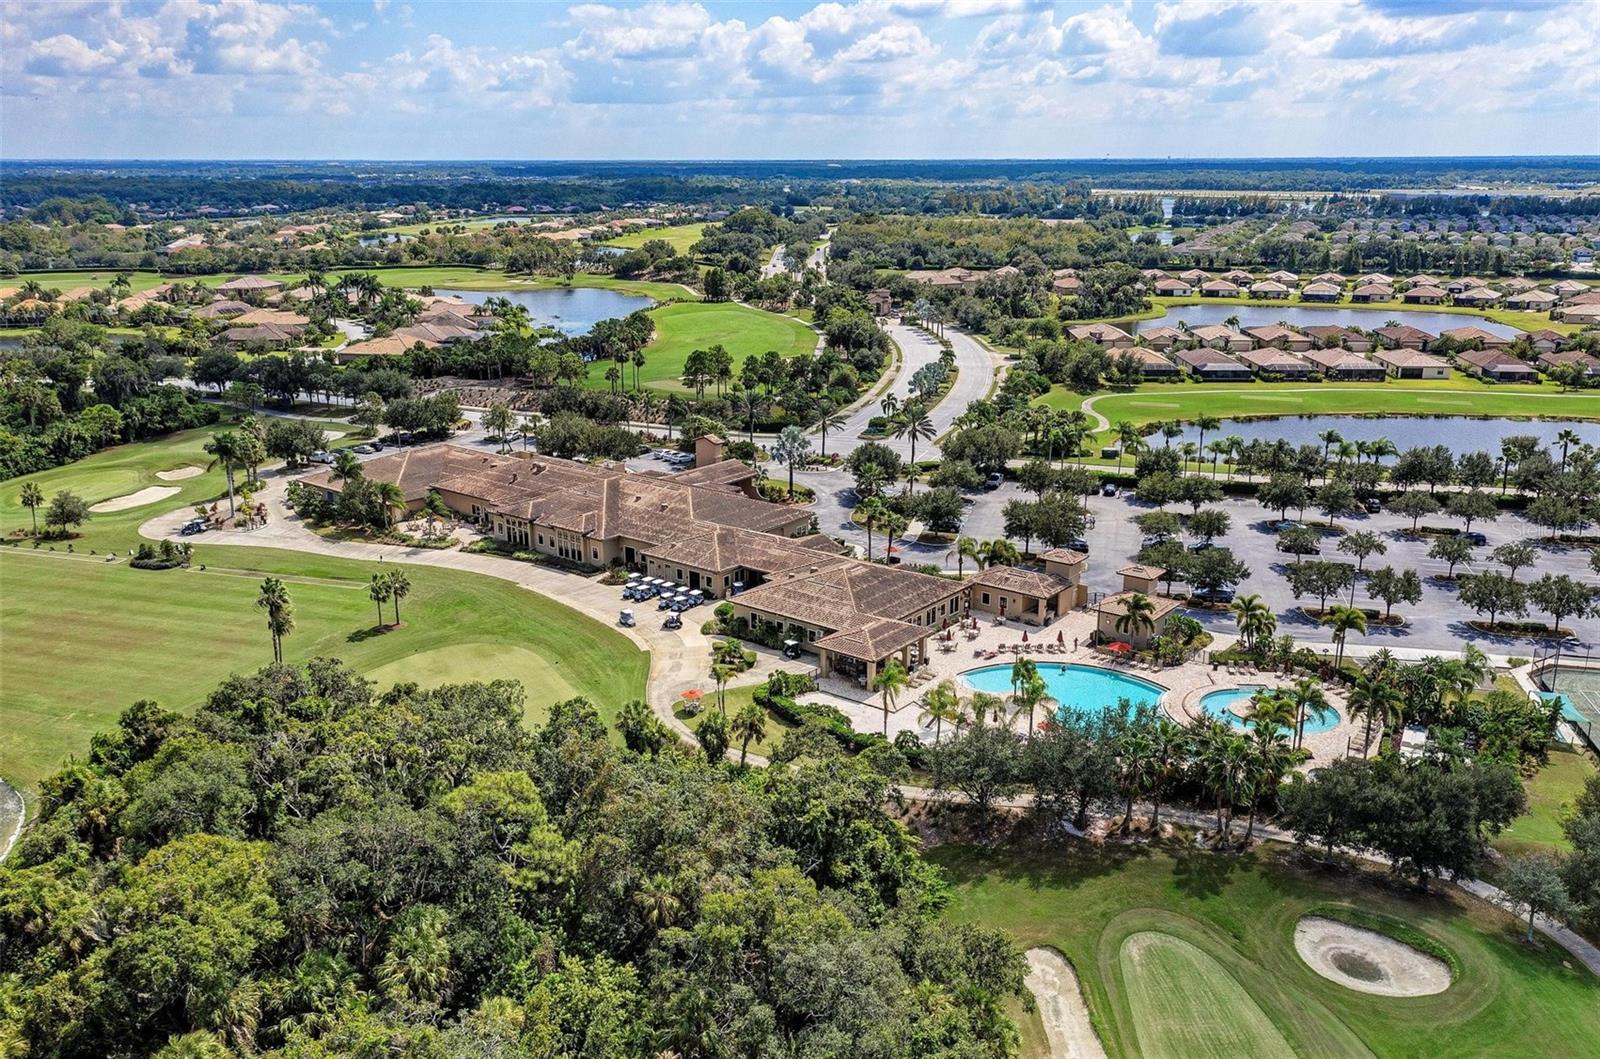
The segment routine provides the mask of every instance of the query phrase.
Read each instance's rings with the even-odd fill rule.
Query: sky
[[[4,0],[0,5],[0,158],[682,159],[1593,154],[1600,143],[1600,30],[1596,0],[1234,0],[1050,3],[1031,0],[864,0],[857,2],[442,3],[359,0],[340,2]]]

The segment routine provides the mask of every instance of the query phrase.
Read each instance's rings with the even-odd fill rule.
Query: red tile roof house
[[[1418,285],[1403,292],[1401,296],[1401,302],[1411,304],[1442,304],[1446,296],[1445,291],[1437,286],[1427,285]]]
[[[1133,337],[1121,329],[1109,324],[1099,323],[1070,327],[1067,334],[1074,340],[1093,342],[1104,347],[1117,348],[1132,346],[1134,342]]]
[[[1275,347],[1282,350],[1297,351],[1313,348],[1317,344],[1311,336],[1278,324],[1245,328],[1244,333],[1250,336],[1260,345]]]
[[[1570,295],[1563,300],[1565,305],[1585,305],[1600,304],[1600,289],[1590,289]]]
[[[1134,346],[1116,350],[1116,356],[1130,354],[1140,359],[1143,378],[1173,378],[1181,373],[1176,365],[1154,349],[1141,346]]]
[[[1230,282],[1243,286],[1247,285],[1253,282],[1254,278],[1251,273],[1239,269],[1235,269],[1224,273],[1221,278]]]
[[[1251,337],[1224,325],[1204,325],[1190,329],[1189,335],[1203,345],[1217,350],[1240,351],[1254,348],[1256,341]]]
[[[1197,268],[1193,268],[1182,272],[1178,274],[1180,278],[1191,284],[1202,284],[1211,278],[1209,274],[1203,270]]]
[[[1290,288],[1283,284],[1272,280],[1266,280],[1250,285],[1248,292],[1250,298],[1257,299],[1287,300],[1291,293]]]
[[[1156,295],[1170,297],[1189,297],[1193,295],[1194,289],[1192,285],[1183,280],[1170,277],[1160,277],[1153,282]]]
[[[1364,303],[1385,302],[1393,300],[1395,291],[1391,287],[1379,284],[1367,284],[1357,287],[1351,294],[1350,299],[1352,303]]]
[[[1359,353],[1364,353],[1372,349],[1374,344],[1373,339],[1366,334],[1353,328],[1331,325],[1311,325],[1302,329],[1305,334],[1312,338],[1316,347],[1326,348],[1341,346]]]
[[[1499,287],[1508,294],[1523,293],[1534,289],[1538,286],[1535,282],[1524,277],[1514,277],[1499,282]]]
[[[1537,360],[1538,365],[1547,371],[1564,364],[1575,364],[1582,368],[1585,376],[1591,378],[1600,377],[1600,359],[1575,349],[1556,352],[1550,352],[1540,355]]]
[[[1218,279],[1206,282],[1201,285],[1200,290],[1202,297],[1221,297],[1234,298],[1239,296],[1240,288],[1232,282]]]
[[[1375,333],[1386,345],[1425,351],[1435,340],[1437,336],[1418,328],[1408,325],[1399,325],[1379,328]]]
[[[1568,337],[1551,329],[1542,329],[1528,334],[1528,340],[1534,352],[1539,354],[1555,352],[1564,349],[1568,344]]]
[[[1561,280],[1551,285],[1549,289],[1564,300],[1569,300],[1572,296],[1586,293],[1591,290],[1590,286],[1574,280]]]
[[[1374,285],[1387,286],[1393,287],[1394,282],[1393,278],[1381,273],[1372,273],[1360,277],[1355,281],[1358,286]]]
[[[1341,274],[1334,272],[1326,272],[1312,277],[1312,282],[1319,282],[1328,283],[1342,287],[1347,279]]]
[[[1453,300],[1455,305],[1468,306],[1488,306],[1496,304],[1503,298],[1499,292],[1487,287],[1475,287],[1455,294]]]
[[[1551,311],[1551,317],[1567,322],[1587,325],[1600,324],[1600,304],[1577,304],[1560,306]]]
[[[1427,275],[1420,274],[1407,278],[1404,282],[1408,287],[1427,286],[1439,286],[1439,281],[1435,278]]]
[[[1515,357],[1499,349],[1468,349],[1456,353],[1457,364],[1464,370],[1487,380],[1506,383],[1535,383],[1539,380],[1537,370]]]
[[[1559,303],[1557,296],[1548,292],[1539,290],[1530,290],[1513,294],[1507,298],[1505,304],[1507,309],[1537,311],[1550,309]]]
[[[1307,350],[1302,356],[1313,363],[1330,380],[1347,381],[1368,380],[1381,381],[1387,373],[1385,366],[1373,362],[1348,350],[1336,349]]]
[[[1453,295],[1469,290],[1485,286],[1485,281],[1475,277],[1467,276],[1448,280],[1444,285],[1447,292]]]
[[[1448,338],[1467,346],[1484,349],[1503,349],[1511,345],[1512,340],[1496,335],[1478,326],[1464,326],[1443,331],[1441,337]]]
[[[1342,287],[1326,281],[1320,281],[1309,284],[1301,290],[1301,301],[1326,302],[1338,302],[1342,295]]]
[[[1451,370],[1447,362],[1441,358],[1415,350],[1401,347],[1392,349],[1379,349],[1371,352],[1371,359],[1385,367],[1389,375],[1402,379],[1449,379]]]
[[[1272,376],[1287,379],[1300,379],[1309,377],[1316,373],[1316,369],[1308,362],[1295,355],[1273,347],[1263,348],[1241,352],[1238,357],[1253,368],[1264,377]]]
[[[1285,270],[1280,270],[1267,274],[1266,279],[1291,286],[1297,284],[1299,280],[1298,274]]]
[[[1250,368],[1229,356],[1207,347],[1174,351],[1174,356],[1197,380],[1207,382],[1248,381],[1252,376]]]
[[[1178,328],[1169,326],[1162,326],[1140,331],[1138,335],[1141,342],[1155,350],[1165,351],[1190,340],[1188,333]]]

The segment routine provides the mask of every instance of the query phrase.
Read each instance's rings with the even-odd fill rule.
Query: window
[[[991,604],[990,594],[984,591],[981,595],[981,603],[986,606]]]
[[[599,558],[599,554],[597,549],[591,549],[591,555],[593,559],[598,560]]]

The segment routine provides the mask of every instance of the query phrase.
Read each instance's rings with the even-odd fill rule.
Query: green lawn
[[[1548,764],[1525,784],[1529,807],[1529,811],[1493,840],[1493,845],[1505,853],[1514,854],[1541,849],[1569,851],[1571,847],[1561,828],[1562,817],[1581,791],[1588,777],[1594,774],[1595,766],[1585,754],[1563,747],[1552,747]]]
[[[692,223],[682,225],[636,230],[606,241],[603,245],[627,248],[639,248],[646,242],[659,239],[666,240],[677,254],[687,254],[691,246],[701,238],[706,223]]]
[[[768,710],[767,715],[767,731],[764,737],[750,742],[749,753],[761,756],[767,755],[781,742],[784,734],[794,726]],[[754,700],[754,695],[761,682],[725,688],[723,692],[725,708],[730,719]],[[708,679],[702,689],[706,692],[701,711],[697,717],[691,718],[679,710],[679,717],[693,729],[706,711],[717,709],[715,684]],[[734,744],[736,751],[738,747],[737,740]]]
[[[92,503],[152,486],[177,486],[179,493],[133,509],[93,516],[67,553],[65,544],[13,543],[0,550],[0,776],[26,789],[69,755],[86,750],[88,734],[109,724],[136,697],[152,697],[173,708],[191,708],[229,672],[252,670],[270,660],[269,641],[253,601],[260,581],[268,574],[285,577],[295,603],[297,628],[285,643],[290,660],[337,655],[380,681],[415,680],[423,684],[502,677],[523,681],[532,721],[552,703],[575,694],[587,695],[609,718],[625,700],[644,695],[650,659],[623,636],[554,601],[497,578],[412,565],[405,568],[414,590],[402,606],[403,628],[374,635],[376,615],[365,589],[379,564],[196,541],[195,569],[140,572],[124,561],[142,523],[160,513],[218,496],[225,488],[220,470],[172,483],[154,477],[156,471],[207,464],[201,447],[212,431],[200,429],[159,441],[109,449],[71,465],[0,485],[0,532],[29,528],[29,513],[16,502],[23,482],[34,480],[47,495],[68,487]],[[106,551],[123,552],[123,561],[105,563]]]
[[[1072,845],[990,849],[939,847],[929,852],[953,881],[949,917],[1007,929],[1021,947],[1054,946],[1074,965],[1098,1032],[1111,1056],[1229,1056],[1294,1055],[1309,1059],[1349,1056],[1443,1057],[1589,1055],[1600,1052],[1600,981],[1551,944],[1523,945],[1514,919],[1452,890],[1422,896],[1298,866],[1287,851],[1272,847],[1247,857],[1221,856],[1178,843],[1152,850]],[[1293,948],[1293,928],[1302,914],[1328,901],[1403,920],[1451,950],[1462,972],[1447,991],[1432,997],[1391,999],[1348,991],[1305,967]],[[1041,1054],[1036,1020],[1024,1020],[1023,1055]]]
[[[1210,384],[1194,382],[1141,384],[1137,389],[1086,396],[1057,386],[1038,401],[1057,409],[1078,409],[1091,400],[1093,409],[1113,424],[1122,419],[1141,424],[1173,419],[1191,421],[1204,412],[1225,419],[1277,415],[1349,415],[1382,414],[1546,417],[1580,419],[1600,418],[1600,397],[1591,392],[1562,392],[1554,385],[1498,386],[1462,377],[1448,380],[1394,380],[1384,383],[1278,383]]]
[[[810,354],[816,349],[817,335],[803,323],[788,316],[768,312],[732,302],[713,303],[701,302],[666,305],[650,311],[656,325],[656,335],[645,350],[646,362],[639,376],[641,384],[656,388],[683,391],[680,380],[687,357],[694,350],[721,344],[733,354],[735,375],[746,358],[775,348],[785,357]],[[607,386],[604,375],[611,362],[596,362],[590,365],[589,385],[599,388]],[[627,367],[625,384],[633,385],[633,368]]]

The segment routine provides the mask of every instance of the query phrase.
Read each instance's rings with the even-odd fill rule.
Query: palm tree
[[[1332,446],[1344,440],[1342,434],[1336,429],[1329,428],[1318,432],[1317,438],[1324,443],[1324,450],[1323,463],[1327,463]]]
[[[774,444],[772,452],[773,458],[786,466],[788,471],[788,493],[792,499],[794,486],[794,473],[796,466],[804,464],[810,449],[810,442],[800,427],[790,424],[781,431]]]
[[[953,682],[947,679],[941,681],[923,695],[922,702],[924,708],[919,717],[919,725],[924,727],[931,722],[936,728],[935,742],[937,746],[942,737],[942,725],[946,720],[956,723],[961,714],[961,706],[958,692]]]
[[[360,459],[349,449],[342,449],[334,454],[334,459],[329,473],[332,480],[347,480],[360,477],[362,473]]]
[[[1135,592],[1123,601],[1124,613],[1115,620],[1115,630],[1134,639],[1142,633],[1147,634],[1154,631],[1154,603],[1147,595]]]
[[[952,550],[958,557],[958,577],[964,576],[964,562],[969,558],[978,562],[981,545],[976,539],[969,536],[960,536],[957,540],[955,546]]]
[[[230,520],[235,514],[235,472],[238,466],[241,449],[240,436],[232,431],[221,431],[203,445],[203,450],[214,457],[208,466],[208,470],[220,464],[225,471],[230,509]]]
[[[400,570],[391,570],[387,576],[395,613],[395,625],[400,625],[400,603],[409,594],[411,587],[408,577]]]
[[[647,925],[658,931],[673,926],[682,910],[682,902],[673,892],[670,881],[665,875],[657,874],[651,876],[633,896],[633,903],[642,910]]]
[[[1244,770],[1251,757],[1248,739],[1219,722],[1212,721],[1204,725],[1197,735],[1198,752],[1196,763],[1204,786],[1214,794],[1217,800],[1218,845],[1227,845],[1231,828],[1232,808],[1237,802]]]
[[[720,663],[714,663],[711,667],[710,674],[716,686],[719,710],[724,716],[726,715],[725,700],[725,688],[728,681],[735,672],[732,666]]]
[[[19,501],[21,505],[29,509],[32,517],[32,535],[37,537],[37,508],[45,503],[45,498],[41,489],[35,482],[29,482],[24,484],[20,492]]]
[[[743,706],[730,722],[730,734],[740,739],[741,751],[739,762],[741,769],[745,766],[749,743],[765,738],[767,728],[767,715],[765,709],[758,703],[751,701]]]
[[[1151,822],[1151,834],[1159,837],[1159,814],[1165,782],[1169,775],[1180,766],[1188,745],[1188,734],[1186,730],[1162,712],[1150,727],[1155,750],[1156,765],[1150,790],[1153,803]]]
[[[1565,428],[1558,433],[1555,440],[1561,447],[1560,471],[1564,473],[1568,460],[1569,447],[1582,444],[1582,437],[1570,428]]]
[[[897,438],[910,437],[910,456],[908,474],[908,491],[914,491],[914,471],[917,440],[930,440],[937,434],[934,425],[919,402],[907,404],[904,414],[897,418],[893,435]]]
[[[373,496],[379,502],[383,517],[385,530],[393,526],[393,519],[396,512],[404,513],[406,506],[406,501],[403,489],[395,482],[378,482],[373,485]]]
[[[1265,637],[1270,637],[1276,629],[1276,620],[1270,608],[1259,594],[1247,594],[1235,599],[1229,606],[1247,648],[1253,648]]]
[[[1372,724],[1376,720],[1386,727],[1403,719],[1404,702],[1398,690],[1388,681],[1360,675],[1348,696],[1348,708],[1352,717],[1361,716],[1365,718],[1364,746],[1370,745]]]
[[[383,625],[383,605],[393,596],[386,574],[373,574],[369,588],[369,598],[376,604],[378,617],[377,627],[381,630]]]
[[[1124,835],[1130,832],[1135,800],[1154,785],[1159,768],[1160,749],[1152,725],[1136,724],[1126,729],[1117,741],[1117,756],[1121,774],[1121,782],[1126,801],[1124,817],[1120,829]]]
[[[883,714],[883,734],[886,739],[889,733],[887,728],[889,715],[895,704],[899,692],[909,684],[909,675],[899,660],[891,658],[876,675],[873,682],[873,689],[881,694]]]
[[[1245,841],[1247,845],[1252,837],[1258,809],[1265,796],[1275,791],[1287,772],[1307,756],[1307,752],[1291,748],[1280,725],[1257,723],[1252,733],[1251,748],[1253,755],[1245,770],[1250,807]]]
[[[1197,416],[1194,422],[1198,430],[1197,448],[1203,448],[1205,435],[1208,430],[1220,429],[1221,421],[1219,417],[1207,414],[1202,414]]]
[[[1320,623],[1331,627],[1336,648],[1335,669],[1341,668],[1347,635],[1353,631],[1365,635],[1368,629],[1367,615],[1363,609],[1337,603],[1322,616]]]
[[[747,388],[737,397],[738,407],[743,413],[747,421],[747,439],[754,445],[754,426],[756,421],[770,406],[771,402],[756,389]]]
[[[847,417],[837,411],[837,407],[830,403],[825,402],[821,407],[821,411],[815,427],[821,433],[821,454],[825,459],[827,437],[830,430],[836,430],[843,427],[847,421]]]
[[[1035,710],[1041,705],[1049,701],[1048,686],[1032,660],[1024,657],[1014,663],[1012,674],[1013,693],[1011,702],[1018,714],[1027,711],[1027,737],[1030,742],[1033,735]]]
[[[267,626],[271,637],[275,664],[281,665],[283,661],[282,638],[293,631],[294,626],[292,602],[281,579],[268,576],[261,585],[255,606],[267,612]]]
[[[1294,707],[1294,746],[1298,749],[1303,743],[1303,728],[1308,716],[1319,722],[1334,712],[1334,708],[1328,701],[1318,683],[1310,677],[1302,677],[1282,694]]]
[[[872,558],[872,543],[874,530],[890,511],[877,496],[869,496],[856,506],[855,513],[867,532],[867,552],[866,559],[870,562]]]
[[[880,402],[880,408],[885,418],[893,417],[899,409],[900,405],[899,399],[894,393],[889,393],[884,396]]]
[[[1213,465],[1213,478],[1215,479],[1219,472],[1219,464],[1222,456],[1230,454],[1231,447],[1227,439],[1214,440],[1205,446],[1205,450],[1211,454]]]
[[[515,422],[515,414],[507,403],[499,402],[490,406],[483,415],[483,426],[496,436],[500,444],[499,452],[510,453],[510,446],[507,436]]]
[[[1013,566],[1021,561],[1021,554],[1014,544],[1002,538],[986,541],[979,549],[979,557],[984,568],[998,565]]]

